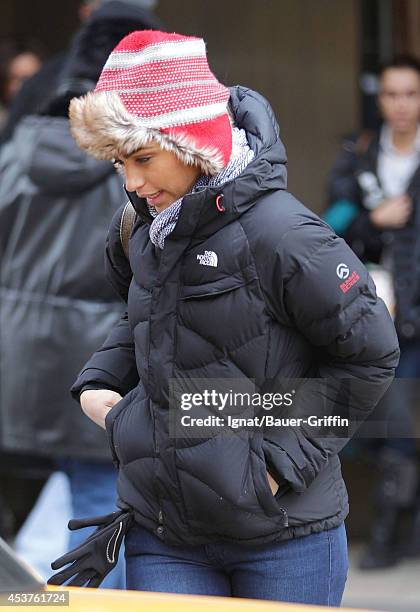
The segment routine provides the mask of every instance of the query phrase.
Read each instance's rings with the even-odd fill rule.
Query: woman
[[[297,427],[229,434],[229,427],[203,436],[199,429],[174,436],[169,417],[183,412],[177,402],[169,412],[170,396],[174,386],[190,393],[204,380],[208,382],[207,395],[221,391],[224,381],[254,381],[257,391],[279,390],[283,379],[317,377],[358,380],[366,392],[348,394],[349,409],[368,414],[390,383],[399,354],[393,325],[363,265],[329,227],[286,192],[286,158],[272,110],[262,95],[242,87],[225,88],[210,71],[202,39],[160,32],[134,32],[121,41],[107,61],[94,93],[72,101],[70,115],[73,134],[80,146],[100,159],[113,158],[125,177],[126,190],[138,216],[129,243],[129,265],[124,255],[120,238],[121,211],[113,220],[106,251],[107,266],[113,283],[128,301],[128,313],[83,369],[73,389],[87,415],[107,430],[119,473],[119,515],[100,518],[95,541],[55,562],[54,570],[73,560],[74,565],[53,577],[56,583],[76,574],[76,584],[97,580],[112,567],[112,557],[105,562],[97,550],[118,548],[120,537],[126,531],[127,586],[132,589],[231,596],[339,605],[348,571],[344,521],[349,509],[337,454],[348,438],[310,438]]]

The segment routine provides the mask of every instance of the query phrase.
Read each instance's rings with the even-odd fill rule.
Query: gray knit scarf
[[[201,188],[206,186],[211,187],[219,186],[238,176],[252,160],[255,155],[253,150],[249,147],[246,136],[245,130],[234,127],[232,136],[233,140],[232,155],[228,165],[219,173],[213,176],[201,176],[187,195],[194,193]],[[159,214],[154,207],[148,206],[149,212],[154,218],[149,231],[151,242],[156,246],[163,250],[166,237],[173,231],[177,223],[180,213],[184,195]]]

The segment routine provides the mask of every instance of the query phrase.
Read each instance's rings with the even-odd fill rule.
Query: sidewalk
[[[350,549],[350,570],[342,604],[344,606],[356,608],[366,608],[391,612],[420,612],[420,558],[403,561],[393,568],[377,571],[362,571],[358,569],[356,563],[361,550],[361,546],[353,545]]]

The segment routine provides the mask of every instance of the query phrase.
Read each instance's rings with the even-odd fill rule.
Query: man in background
[[[412,381],[420,377],[420,90],[420,64],[415,58],[403,57],[386,64],[380,71],[378,104],[384,122],[379,131],[361,134],[357,138],[345,140],[330,175],[329,194],[330,203],[324,218],[348,243],[362,260],[370,266],[379,294],[383,298],[395,320],[401,348],[401,359],[396,374],[397,378],[409,380],[395,382],[375,414],[389,422],[387,437],[368,441],[378,470],[374,503],[374,516],[369,544],[359,563],[363,569],[391,566],[404,554],[420,554],[420,512],[418,460],[414,432],[413,414],[419,400],[419,393]],[[401,545],[401,518],[408,513],[411,519],[411,527],[407,544]]]

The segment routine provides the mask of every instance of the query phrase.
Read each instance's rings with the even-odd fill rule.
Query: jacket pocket
[[[273,495],[267,475],[268,470],[266,460],[262,448],[262,441],[259,436],[254,438],[257,443],[257,450],[252,453],[252,467],[255,490],[260,505],[268,516],[277,518],[280,514],[282,518],[282,526],[288,526],[288,518],[286,510],[282,507],[280,502],[282,495],[289,490],[287,483],[279,482],[279,490]]]
[[[195,286],[182,286],[177,305],[177,329],[176,364],[180,369],[192,370],[216,359],[225,357],[230,350],[242,354],[238,359],[241,363],[252,364],[255,352],[265,355],[267,348],[266,323],[264,303],[257,298],[258,288],[255,281],[248,281],[242,277],[223,278],[216,281]],[[249,367],[251,377],[260,380],[266,363],[262,361],[255,367]],[[241,367],[240,363],[235,364],[233,356],[229,356],[229,377],[234,379]],[[248,376],[247,367],[242,372]],[[191,334],[195,334],[194,340]]]
[[[179,298],[181,301],[185,300],[206,298],[209,297],[215,297],[218,295],[232,291],[244,286],[250,282],[239,275],[232,277],[226,277],[210,282],[197,285],[184,285],[181,290]]]
[[[186,512],[186,518],[193,529],[216,534],[220,537],[253,538],[272,532],[273,527],[281,528],[287,524],[287,515],[272,495],[265,473],[265,465],[262,458],[250,446],[250,440],[245,436],[227,436],[219,435],[195,445],[177,449],[175,458],[180,489]]]

